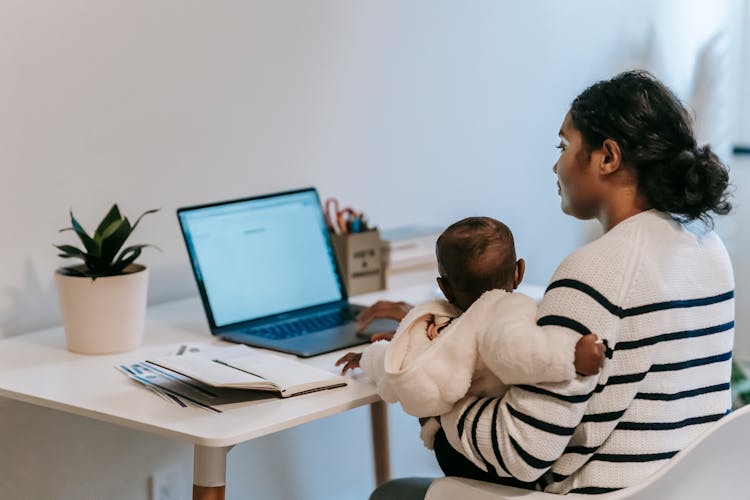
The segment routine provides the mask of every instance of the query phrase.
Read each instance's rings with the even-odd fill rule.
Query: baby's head
[[[470,217],[451,224],[439,237],[436,244],[436,251],[439,271],[438,284],[448,301],[464,311],[487,290],[502,289],[510,292],[516,288],[522,280],[525,268],[523,259],[516,260],[513,236],[508,227],[501,222],[488,217]]]

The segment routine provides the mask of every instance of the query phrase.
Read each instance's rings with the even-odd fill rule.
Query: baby
[[[403,318],[391,342],[379,341],[368,346],[363,353],[349,353],[337,361],[336,366],[344,364],[342,373],[358,366],[375,383],[382,398],[389,402],[399,401],[406,412],[418,417],[438,416],[450,410],[455,402],[468,394],[489,397],[501,397],[508,385],[566,381],[576,376],[597,374],[603,363],[605,348],[594,334],[540,332],[532,336],[516,333],[515,324],[536,322],[536,301],[522,294],[512,293],[521,282],[526,268],[523,259],[517,260],[512,233],[503,223],[489,217],[470,217],[450,225],[438,238],[436,248],[439,275],[437,282],[446,299],[419,304]],[[430,449],[439,424],[431,419],[422,427],[422,439]]]

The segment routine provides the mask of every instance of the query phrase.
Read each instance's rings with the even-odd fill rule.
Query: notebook
[[[234,389],[246,389],[273,392],[282,397],[288,397],[346,385],[346,379],[321,369],[276,355],[268,354],[242,345],[233,347],[215,349],[207,354],[194,354],[174,355],[150,359],[148,363],[188,377],[215,388]]]
[[[356,315],[365,307],[350,304],[330,239],[317,191],[313,187],[298,190],[181,208],[176,211],[211,333],[229,341],[291,353],[307,357],[367,342],[367,338],[357,334],[355,330]]]

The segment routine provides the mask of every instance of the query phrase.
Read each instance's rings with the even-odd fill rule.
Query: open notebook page
[[[218,363],[211,359],[197,355],[188,354],[177,356],[171,356],[153,359],[148,361],[161,367],[168,369],[215,387],[240,388],[249,388],[261,390],[281,390],[275,384],[261,377]]]
[[[342,377],[297,361],[255,350],[243,345],[223,348],[216,348],[196,354],[176,355],[152,359],[149,363],[174,371],[216,387],[237,388],[278,391],[283,396],[291,396],[300,393],[346,385],[346,380]]]

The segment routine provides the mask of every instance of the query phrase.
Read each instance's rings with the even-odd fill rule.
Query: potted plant
[[[750,381],[745,371],[736,360],[732,360],[731,373],[731,384],[733,408],[735,409],[750,403]]]
[[[70,245],[55,245],[61,252],[60,257],[81,259],[84,263],[57,269],[55,278],[64,326],[67,345],[70,351],[86,354],[104,354],[127,351],[138,347],[142,340],[145,315],[148,279],[148,268],[133,262],[140,256],[142,249],[153,245],[139,244],[122,248],[142,217],[159,209],[145,211],[132,225],[127,217],[122,216],[116,203],[101,221],[93,234],[89,236],[70,211],[71,226],[60,231],[74,231],[82,244],[82,248]]]

